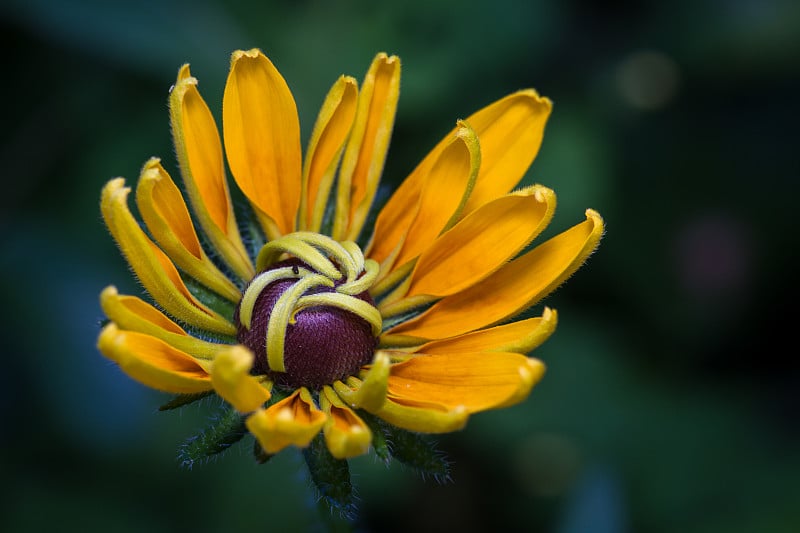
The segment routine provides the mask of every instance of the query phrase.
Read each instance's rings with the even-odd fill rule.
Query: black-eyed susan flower
[[[545,307],[539,316],[516,319],[569,277],[596,247],[604,230],[601,217],[589,209],[583,222],[534,247],[530,244],[550,222],[556,204],[554,192],[540,184],[512,191],[538,152],[552,103],[531,89],[514,93],[458,122],[371,218],[387,152],[399,93],[400,59],[379,53],[360,87],[352,77],[339,77],[325,98],[303,158],[297,107],[285,81],[267,57],[256,50],[234,52],[222,105],[222,137],[187,65],[181,68],[169,98],[170,116],[184,193],[156,158],[144,164],[134,195],[143,226],[129,210],[129,189],[122,178],[113,179],[102,189],[101,210],[107,227],[151,301],[120,293],[111,285],[102,292],[101,305],[109,320],[99,335],[98,349],[131,377],[152,388],[178,394],[171,407],[213,393],[231,407],[211,436],[189,443],[210,454],[250,432],[262,459],[291,446],[305,449],[313,477],[326,475],[318,462],[339,461],[375,450],[384,457],[403,440],[391,432],[440,433],[461,429],[473,413],[513,405],[525,399],[544,371],[543,363],[527,355],[554,332],[557,312]],[[248,204],[245,212],[235,210],[225,163]]]

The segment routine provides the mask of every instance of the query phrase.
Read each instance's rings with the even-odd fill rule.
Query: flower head
[[[540,184],[512,191],[528,168],[540,146],[551,103],[531,89],[511,94],[458,122],[395,191],[368,225],[389,144],[399,92],[400,59],[379,53],[360,87],[352,77],[339,77],[326,97],[302,158],[298,114],[287,84],[267,57],[256,49],[234,52],[222,102],[223,138],[187,64],[181,68],[169,99],[171,121],[185,197],[157,158],[145,163],[134,194],[144,228],[128,209],[129,189],[122,178],[112,179],[102,190],[101,210],[107,227],[151,301],[120,293],[111,285],[101,293],[101,306],[110,320],[99,335],[98,348],[133,378],[151,387],[180,395],[179,403],[213,392],[233,408],[240,433],[251,432],[267,457],[289,446],[307,448],[317,439],[334,459],[346,459],[380,447],[391,428],[424,433],[450,432],[462,428],[471,414],[522,402],[545,371],[542,362],[529,356],[555,329],[556,312],[548,308],[532,318],[516,319],[570,276],[596,247],[604,229],[601,217],[589,209],[583,222],[532,248],[531,243],[549,223],[555,208],[555,193]],[[225,163],[248,204],[246,212],[234,210]]]

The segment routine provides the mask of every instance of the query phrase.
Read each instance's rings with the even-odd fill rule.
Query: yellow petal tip
[[[131,189],[125,186],[125,178],[117,177],[109,180],[103,188],[102,192],[104,196],[110,195],[121,189],[126,188],[129,190]]]
[[[237,50],[232,53],[231,60],[233,63],[245,57],[247,58],[254,59],[258,57],[263,54],[259,48],[252,48],[248,50]]]
[[[179,82],[180,81],[181,81],[190,77],[191,77],[190,67],[190,63],[184,63],[179,69],[177,78]]]
[[[153,156],[148,159],[145,163],[142,168],[143,173],[149,170],[160,167],[161,159],[158,157]]]
[[[118,289],[113,285],[109,285],[102,290],[100,295],[101,301],[118,295]]]
[[[533,185],[533,193],[537,201],[541,203],[552,203],[555,199],[556,196],[554,191],[551,189],[541,185]]]
[[[524,89],[516,93],[516,94],[520,96],[524,96],[530,98],[538,104],[543,105],[549,109],[552,108],[552,101],[547,97],[543,96],[536,90],[532,88],[527,88],[529,89]]]
[[[534,358],[527,358],[527,366],[523,367],[520,367],[520,373],[526,381],[530,383],[531,386],[539,381],[543,376],[546,370],[546,365],[541,360]]]
[[[602,216],[595,210],[590,208],[585,211],[585,213],[586,217],[594,220],[596,224],[602,225],[603,224],[603,220]]]
[[[401,61],[399,57],[395,55],[390,55],[385,52],[380,52],[376,54],[375,61],[381,61],[388,64]]]

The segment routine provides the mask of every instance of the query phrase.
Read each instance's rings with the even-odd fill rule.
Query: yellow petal
[[[172,316],[195,327],[226,335],[236,336],[236,327],[227,320],[202,304],[191,294],[181,279],[177,270],[166,254],[147,237],[129,211],[127,204],[127,199],[130,189],[124,185],[124,179],[118,178],[107,183],[102,192],[101,211],[107,227],[136,275],[144,287],[157,302]]]
[[[471,192],[481,164],[480,149],[476,133],[463,122],[452,141],[441,153],[425,179],[417,210],[417,215],[411,224],[403,240],[402,250],[393,262],[397,265],[402,265],[420,255],[444,231],[450,229],[457,220]]]
[[[500,352],[467,352],[452,354],[419,355],[404,362],[393,365],[389,381],[389,397],[395,399],[399,398],[422,405],[440,405],[450,409],[461,407],[472,413],[507,405],[512,399],[518,401],[526,396],[544,371],[544,366],[538,374],[533,373],[527,357],[516,353]]]
[[[391,350],[396,351],[401,351],[405,353],[411,353],[413,352],[428,341],[428,339],[402,335],[387,334],[385,333],[380,336],[379,343],[379,349]]]
[[[212,363],[210,371],[213,387],[221,397],[240,412],[245,413],[253,411],[261,407],[271,396],[270,392],[254,377],[249,373],[252,367],[254,358],[252,353],[246,347],[236,345],[220,352]]]
[[[392,331],[391,324],[403,321],[407,316],[415,316],[431,305],[438,298],[424,295],[417,295],[406,298],[397,299],[393,297],[407,292],[408,283],[404,283],[392,292],[380,303],[378,307],[387,331]]]
[[[411,431],[425,433],[446,433],[460,430],[465,426],[470,413],[464,407],[460,406],[450,409],[439,406],[420,406],[400,398],[389,397],[381,408],[373,413],[390,424]]]
[[[387,381],[391,364],[388,354],[379,350],[375,355],[373,361],[362,380],[352,379],[353,387],[350,382],[346,385],[340,381],[334,382],[334,389],[341,398],[351,406],[355,408],[362,408],[370,411],[374,411],[380,408],[386,400],[387,388]]]
[[[223,123],[225,147],[231,172],[242,191],[266,219],[265,231],[270,239],[293,231],[300,197],[301,179],[301,157],[299,123],[295,101],[284,79],[267,57],[257,49],[233,52],[230,72],[224,92],[223,109]]]
[[[513,352],[522,354],[529,353],[543,343],[555,330],[557,322],[557,312],[546,307],[542,316],[514,322],[503,325],[468,333],[447,339],[429,342],[419,347],[416,351],[427,354],[452,354],[470,352],[483,352],[490,351]]]
[[[494,200],[475,211],[437,239],[420,257],[416,264],[407,296],[421,295],[446,296],[466,289],[495,271],[525,247],[549,223],[555,208],[555,196],[551,190],[540,186],[535,186]]]
[[[190,75],[189,65],[185,65],[180,69],[176,83],[169,96],[170,115],[176,151],[187,193],[197,219],[210,241],[223,259],[242,280],[249,280],[254,274],[253,267],[240,236],[225,175],[222,147],[214,118],[197,89],[197,80]]]
[[[421,179],[411,179],[417,176],[427,176],[433,163],[437,160],[442,150],[431,153],[403,183],[398,187],[377,216],[373,234],[365,252],[367,256],[382,264],[392,257],[398,253],[409,227],[418,211],[419,198],[425,181]],[[450,141],[452,135],[445,140]]]
[[[161,165],[158,159],[154,158],[146,162],[137,186],[136,195],[137,206],[152,236],[176,264],[180,268],[199,282],[223,297],[235,303],[241,298],[241,292],[210,260],[202,249],[187,208],[177,187]]]
[[[400,58],[380,53],[374,59],[367,73],[359,95],[356,119],[346,147],[338,180],[337,202],[332,237],[337,240],[357,240],[373,200],[383,168],[393,127],[399,94],[400,68]]]
[[[508,192],[521,179],[537,152],[541,141],[542,131],[551,107],[550,101],[540,97],[534,90],[525,90],[505,97],[469,116],[465,121],[478,135],[481,148],[481,170],[467,206],[461,214],[466,215],[479,205]],[[375,225],[375,230],[366,254],[381,264],[399,244],[416,213],[413,207],[417,204],[425,180],[432,166],[455,134],[458,125],[436,145],[397,189],[378,214]]]
[[[173,393],[194,393],[212,390],[211,380],[206,370],[198,360],[154,337],[140,333],[120,330],[115,324],[111,323],[104,327],[98,339],[98,348],[103,355],[117,363],[124,372],[134,379],[152,388]]]
[[[328,416],[323,431],[328,449],[336,459],[346,459],[367,453],[372,439],[372,434],[367,424],[342,402],[334,391],[329,386],[325,386],[319,396],[322,409]]]
[[[393,253],[385,262],[385,266],[379,267],[378,280],[369,290],[370,294],[376,302],[380,302],[387,298],[392,302],[406,294],[410,281],[410,275],[415,265],[415,261],[408,261],[402,266],[392,269],[396,254]],[[396,297],[393,295],[397,293]]]
[[[482,157],[480,173],[466,207],[464,211],[465,215],[482,205],[507,193],[520,181],[537,155],[542,142],[545,125],[552,109],[552,104],[549,99],[541,97],[533,90],[524,90],[508,96],[473,115],[466,120],[479,134]]]
[[[302,447],[306,447],[322,428],[327,418],[325,414],[315,406],[307,389],[301,388],[288,397],[274,404],[265,410],[256,410],[246,421],[246,425],[249,430],[256,438],[266,453],[273,454],[291,445]]]
[[[522,383],[515,393],[510,396],[503,402],[495,406],[495,408],[504,408],[512,406],[525,400],[530,393],[530,389],[540,381],[546,369],[544,363],[538,359],[529,357],[527,360],[527,367],[520,367],[520,374],[522,379]]]
[[[533,305],[546,296],[579,268],[597,246],[603,232],[603,220],[594,210],[586,210],[587,220],[541,244],[525,255],[509,263],[478,284],[462,292],[442,299],[423,314],[390,330],[392,334],[400,334],[429,339],[442,339],[477,330],[504,320]]]
[[[122,329],[143,333],[162,340],[171,346],[196,358],[209,360],[214,358],[220,350],[226,348],[227,345],[204,341],[188,334],[179,326],[153,306],[134,296],[119,295],[116,287],[109,286],[102,291],[100,299],[101,306],[107,317]]]
[[[311,135],[303,170],[303,192],[301,198],[299,222],[298,229],[319,232],[323,219],[334,177],[347,138],[355,119],[358,89],[356,80],[350,77],[341,76],[331,89],[324,102]]]

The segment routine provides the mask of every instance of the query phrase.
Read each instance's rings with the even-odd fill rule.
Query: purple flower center
[[[291,318],[285,327],[269,332],[269,324],[281,296],[303,278],[283,278],[272,282],[261,289],[252,307],[249,327],[245,326],[240,319],[241,302],[235,311],[234,318],[238,328],[237,339],[254,353],[255,360],[252,372],[258,375],[267,374],[277,386],[284,388],[307,387],[318,391],[323,386],[356,374],[360,367],[371,362],[378,341],[369,322],[352,311],[330,305],[314,305],[291,312]],[[283,335],[283,372],[270,367],[267,351],[267,335]],[[317,274],[315,270],[299,259],[288,259],[272,265],[265,273],[290,266],[295,273],[306,271]],[[346,280],[342,279],[331,286],[316,286],[304,292],[304,296],[336,292],[336,288]],[[375,306],[368,292],[364,291],[352,297]]]

